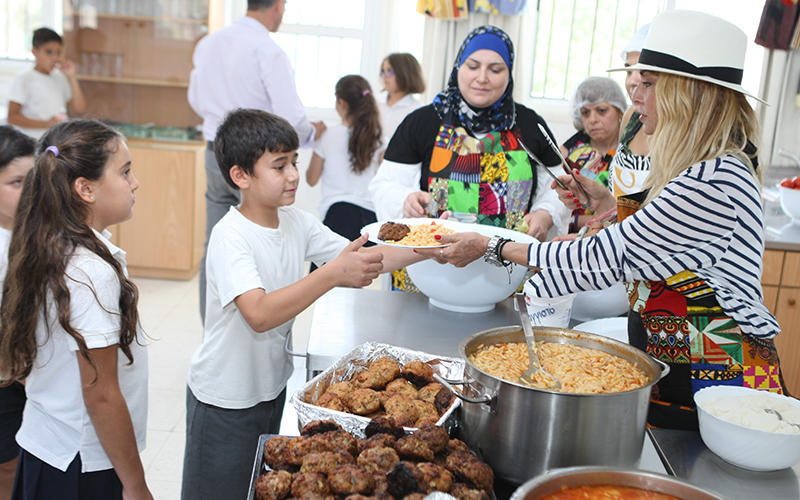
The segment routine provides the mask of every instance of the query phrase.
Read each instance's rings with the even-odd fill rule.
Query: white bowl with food
[[[800,401],[774,393],[736,386],[721,385],[703,388],[694,395],[698,414],[700,434],[707,447],[724,460],[736,466],[755,471],[772,471],[786,468],[800,462],[800,428],[785,424],[800,419]],[[766,412],[763,408],[777,410],[783,418],[783,424],[776,415]]]
[[[780,192],[780,204],[785,214],[792,218],[796,224],[800,219],[800,188],[792,188],[781,185],[779,186]]]
[[[589,321],[604,318],[609,318],[623,315],[629,310],[630,306],[626,288],[623,283],[616,283],[610,287],[602,290],[591,290],[577,293],[573,302],[571,319],[579,321]]]
[[[514,293],[524,281],[528,268],[522,265],[512,264],[507,267],[498,267],[486,263],[482,257],[462,268],[458,268],[450,264],[444,265],[431,260],[422,261],[407,267],[409,276],[422,293],[429,297],[430,304],[449,311],[468,313],[478,313],[492,310],[496,304]],[[489,237],[497,235],[520,243],[529,244],[539,241],[532,237],[523,233],[503,228],[477,224],[462,224],[458,231],[473,231]]]

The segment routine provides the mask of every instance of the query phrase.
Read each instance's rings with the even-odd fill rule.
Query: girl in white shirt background
[[[378,168],[379,156],[385,148],[380,118],[375,99],[368,82],[360,75],[346,75],[337,82],[335,91],[337,111],[343,123],[328,128],[322,138],[315,143],[313,156],[306,174],[307,181],[312,187],[321,181],[322,197],[318,208],[324,224],[337,233],[352,241],[358,237],[362,227],[377,221],[368,187]]]
[[[392,53],[385,58],[381,65],[380,77],[386,93],[380,96],[378,103],[387,144],[397,128],[407,115],[423,105],[413,94],[418,94],[425,91],[425,84],[419,63],[415,57],[408,53]]]
[[[24,183],[9,249],[9,265],[0,312],[0,373],[6,385],[16,380],[24,381],[27,396],[21,428],[15,437],[21,450],[13,499],[123,499],[151,499],[139,453],[144,449],[147,414],[148,361],[137,313],[138,289],[127,277],[125,253],[110,242],[107,227],[131,219],[138,182],[132,174],[130,155],[121,135],[98,121],[76,120],[54,125],[42,139],[36,164]]]

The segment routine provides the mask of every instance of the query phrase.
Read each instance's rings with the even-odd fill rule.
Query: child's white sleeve
[[[97,257],[85,259],[81,256],[72,258],[73,262],[80,258],[81,262],[74,266],[68,266],[66,280],[70,295],[70,323],[83,337],[89,349],[103,348],[119,343],[120,323],[119,309],[120,285],[119,277],[111,265]],[[71,336],[68,340],[71,349],[78,350],[77,344]]]
[[[15,78],[12,83],[8,95],[8,101],[19,104],[23,106],[27,104],[27,95],[25,81],[25,77],[26,73],[23,73]]]

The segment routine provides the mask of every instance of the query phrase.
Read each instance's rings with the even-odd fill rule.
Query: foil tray
[[[366,370],[370,362],[385,355],[403,365],[412,361],[426,362],[442,377],[449,380],[464,379],[464,360],[440,356],[381,343],[367,342],[356,347],[331,366],[295,391],[290,400],[297,413],[301,427],[314,420],[332,419],[358,438],[365,438],[364,430],[371,419],[365,417],[320,407],[313,404],[332,384],[351,380],[359,373]],[[461,400],[456,396],[449,409],[442,415],[437,423],[451,433],[457,425],[457,411],[461,405]],[[411,432],[417,428],[405,427],[406,433]]]

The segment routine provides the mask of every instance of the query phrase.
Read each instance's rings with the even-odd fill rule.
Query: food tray
[[[412,361],[420,361],[428,363],[442,377],[449,380],[462,379],[464,374],[464,361],[459,359],[440,356],[381,343],[368,342],[358,346],[331,366],[295,391],[290,400],[297,413],[301,427],[314,420],[332,419],[358,438],[365,438],[364,430],[371,419],[365,417],[320,407],[313,404],[325,391],[328,387],[334,383],[352,379],[359,373],[367,369],[370,362],[380,357],[387,356],[403,365]],[[440,418],[437,424],[451,432],[457,421],[457,411],[460,407],[462,401],[456,397],[450,407]],[[405,428],[408,433],[416,428]]]

